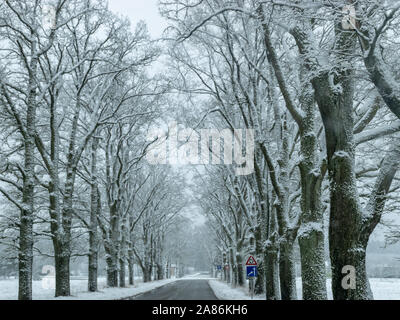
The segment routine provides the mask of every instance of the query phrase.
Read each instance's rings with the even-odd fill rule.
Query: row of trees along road
[[[0,1],[0,77],[1,157],[0,192],[7,208],[1,215],[1,247],[6,259],[18,259],[19,299],[32,299],[32,270],[34,257],[52,257],[55,268],[55,296],[70,296],[70,264],[73,257],[88,256],[88,291],[97,291],[98,261],[104,257],[107,265],[107,286],[126,286],[126,268],[130,285],[134,283],[133,264],[139,264],[146,282],[152,280],[153,266],[157,266],[157,280],[165,276],[166,265],[177,262],[170,255],[171,247],[177,246],[170,234],[185,224],[179,213],[185,202],[184,197],[178,197],[182,179],[167,167],[149,166],[143,157],[153,142],[146,141],[147,130],[161,114],[161,100],[168,88],[168,81],[158,74],[150,75],[149,68],[160,55],[160,46],[149,38],[145,24],[139,22],[133,29],[128,21],[116,16],[108,10],[105,1],[71,0],[57,0],[49,7],[46,1]],[[51,21],[43,23],[46,17]]]
[[[297,243],[299,247],[303,299],[327,299],[326,277],[331,273],[333,299],[372,299],[372,295],[366,272],[366,250],[369,238],[385,212],[395,208],[399,198],[398,171],[400,150],[399,132],[398,47],[396,40],[400,19],[400,7],[397,1],[386,2],[341,0],[333,1],[270,1],[247,0],[185,1],[161,0],[161,12],[170,21],[169,38],[175,39],[168,50],[176,79],[176,90],[188,95],[202,110],[201,122],[218,129],[254,128],[255,141],[254,174],[238,177],[230,166],[207,167],[206,173],[198,174],[198,203],[209,217],[217,244],[215,255],[223,258],[230,267],[232,284],[242,285],[244,257],[254,252],[259,264],[259,275],[256,285],[256,293],[266,292],[267,299],[296,299],[295,256]],[[354,266],[357,286],[350,290],[342,286],[344,266]],[[200,119],[189,112],[188,122],[192,125]],[[331,271],[325,267],[330,259]],[[354,10],[357,17],[347,15]],[[350,17],[350,24],[342,22]]]

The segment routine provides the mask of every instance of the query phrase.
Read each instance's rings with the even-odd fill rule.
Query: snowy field
[[[400,300],[400,278],[370,278],[370,283],[373,294],[375,300]],[[299,298],[303,297],[302,296],[302,286],[301,279],[297,277],[297,289]],[[327,281],[328,299],[332,299],[331,282],[330,278]]]
[[[54,299],[61,300],[65,299],[70,300],[108,300],[119,299],[131,296],[152,290],[163,285],[176,281],[176,279],[167,279],[159,281],[155,281],[144,283],[138,278],[134,286],[129,286],[125,288],[110,288],[106,287],[106,278],[99,278],[98,284],[99,291],[94,293],[87,291],[87,279],[71,279],[71,292],[72,296],[68,297],[62,297],[54,298],[54,289],[51,289],[46,282],[38,281],[33,281],[33,300],[52,300]],[[12,279],[10,280],[0,280],[0,300],[15,300],[18,296],[18,279]]]
[[[98,285],[99,291],[94,293],[87,291],[87,279],[75,279],[71,278],[71,297],[62,297],[54,298],[54,288],[48,288],[52,281],[54,282],[54,278],[46,279],[37,281],[33,281],[33,300],[51,300],[55,299],[60,300],[111,300],[124,298],[153,290],[166,284],[184,279],[199,279],[206,280],[213,279],[203,274],[197,273],[192,275],[188,275],[182,278],[178,279],[175,278],[158,281],[154,281],[146,283],[142,282],[141,277],[135,277],[135,285],[124,288],[108,288],[106,285],[106,278],[98,278]],[[18,279],[11,279],[9,280],[0,280],[0,300],[15,300],[18,296]]]
[[[371,278],[370,281],[371,287],[375,300],[400,300],[400,279],[396,278]],[[243,287],[236,288],[232,288],[227,284],[219,280],[214,279],[209,281],[209,283],[215,294],[219,299],[226,300],[246,300],[251,299],[248,293],[248,289]],[[301,279],[297,278],[297,289],[299,300],[302,296],[302,288]],[[331,281],[329,278],[327,281],[328,294],[328,298],[332,299],[331,285]],[[266,295],[258,295],[254,297],[254,300],[264,300]]]

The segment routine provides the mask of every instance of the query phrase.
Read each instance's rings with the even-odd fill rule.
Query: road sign
[[[222,266],[221,265],[217,265],[217,270],[221,270],[222,268]]]
[[[258,273],[257,266],[246,266],[246,274],[247,278],[253,278],[258,276]]]
[[[250,256],[247,261],[246,264],[246,266],[257,266],[257,263],[254,257],[252,256]]]

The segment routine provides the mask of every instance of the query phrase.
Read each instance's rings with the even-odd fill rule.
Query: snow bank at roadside
[[[99,278],[98,283],[99,291],[93,293],[87,291],[87,279],[77,280],[71,278],[71,296],[67,297],[62,297],[54,298],[54,289],[47,289],[43,285],[42,281],[33,281],[33,299],[36,300],[111,300],[120,299],[132,296],[152,290],[177,280],[178,279],[168,279],[144,283],[137,279],[135,285],[124,288],[110,288],[106,286],[106,278]],[[12,279],[10,280],[0,280],[0,300],[16,300],[18,295],[17,293],[18,289],[18,279]]]
[[[400,300],[400,279],[396,278],[370,278],[371,289],[375,300]],[[243,287],[232,288],[231,286],[226,283],[216,279],[208,281],[215,294],[220,300],[247,300],[251,299],[248,293],[248,289]],[[298,298],[302,299],[302,287],[301,278],[297,278],[296,281]],[[327,279],[327,287],[328,299],[332,301],[331,279]],[[256,295],[253,300],[265,300],[265,295]]]
[[[217,298],[221,300],[247,300],[251,299],[251,298],[248,292],[248,289],[243,287],[232,288],[229,284],[226,283],[216,279],[211,279],[213,280],[209,280],[209,284]],[[255,296],[254,296],[253,300],[265,300],[265,295],[257,295]]]

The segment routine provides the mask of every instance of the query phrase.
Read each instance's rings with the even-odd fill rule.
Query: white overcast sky
[[[133,27],[134,27],[139,20],[144,20],[147,25],[152,38],[159,38],[166,27],[166,22],[159,13],[158,6],[158,0],[108,0],[109,7],[113,12],[121,14],[125,16],[129,17]]]

